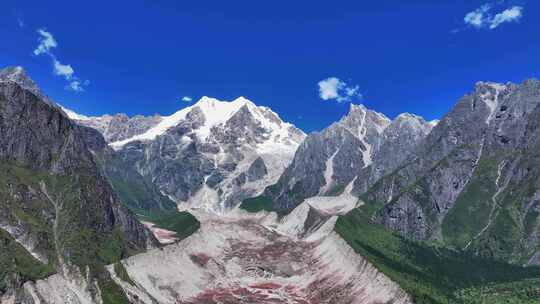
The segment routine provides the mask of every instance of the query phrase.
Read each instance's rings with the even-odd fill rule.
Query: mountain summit
[[[104,134],[112,147],[142,175],[154,181],[162,192],[178,203],[180,207],[199,207],[219,212],[236,205],[246,198],[258,195],[268,186],[276,182],[284,169],[292,159],[299,144],[303,141],[305,134],[293,125],[281,120],[279,116],[267,107],[258,106],[242,96],[232,101],[221,101],[215,98],[203,97],[196,103],[169,116],[155,116],[149,117],[137,116],[130,118],[121,114],[113,116],[89,117],[79,115],[71,111],[67,111],[79,124],[95,128]]]

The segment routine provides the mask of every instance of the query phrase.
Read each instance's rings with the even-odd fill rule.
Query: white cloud
[[[24,20],[20,17],[18,17],[17,20],[18,25],[21,29],[22,28],[25,26]]]
[[[466,14],[464,18],[465,23],[477,28],[482,28],[485,24],[487,21],[487,14],[490,9],[491,9],[491,5],[489,4],[484,4],[479,8],[473,11]]]
[[[73,77],[74,71],[71,65],[65,65],[61,63],[57,60],[53,58],[54,69],[54,73],[59,76],[63,76],[66,80],[70,80]]]
[[[192,97],[188,96],[185,96],[181,98],[182,101],[187,102],[191,102],[193,100]]]
[[[523,7],[518,6],[514,6],[514,7],[507,9],[502,12],[495,15],[491,21],[490,25],[490,29],[493,29],[497,27],[501,24],[507,22],[516,22],[520,20],[522,16]]]
[[[82,81],[78,79],[73,79],[75,80],[70,81],[68,85],[65,87],[68,91],[69,90],[77,92],[84,92],[84,87],[88,85],[89,83],[89,81],[88,80],[84,81]]]
[[[322,80],[318,82],[319,90],[319,95],[321,99],[326,100],[336,100],[338,103],[351,101],[354,97],[361,98],[362,96],[359,91],[359,86],[350,86],[343,81],[335,77],[329,77],[329,78]]]
[[[319,84],[319,92],[320,98],[324,100],[335,99],[339,96],[338,91],[339,90],[343,87],[344,83],[339,80],[339,79],[335,77],[331,77],[324,80],[319,81],[318,86]]]
[[[493,6],[493,5],[488,3],[483,5],[479,8],[473,11],[466,14],[464,18],[464,21],[466,24],[478,29],[494,29],[503,23],[519,21],[522,16],[523,12],[523,7],[519,6],[515,6],[506,9],[498,13],[493,16],[490,12]]]
[[[88,80],[83,81],[75,76],[75,72],[73,68],[70,64],[64,64],[60,62],[51,50],[59,46],[53,35],[49,32],[42,28],[37,30],[37,33],[41,36],[37,39],[39,43],[37,47],[34,51],[34,55],[47,55],[52,60],[53,66],[53,71],[55,75],[59,76],[64,78],[68,83],[65,87],[65,89],[77,92],[84,92],[84,87],[90,84]]]
[[[58,45],[55,39],[52,34],[44,29],[38,29],[37,33],[38,32],[40,36],[38,39],[39,42],[38,47],[34,50],[34,54],[36,55],[45,54],[50,54],[50,49],[55,48],[58,46]]]

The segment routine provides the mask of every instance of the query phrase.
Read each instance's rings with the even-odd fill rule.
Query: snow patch
[[[86,120],[90,120],[91,118],[87,116],[80,114],[77,113],[60,105],[59,105],[62,110],[68,117],[69,118],[73,120],[79,120],[83,121]]]
[[[432,127],[434,127],[438,125],[440,121],[439,119],[435,119],[428,122],[428,124]]]
[[[505,85],[496,83],[488,82],[480,82],[476,85],[483,85],[488,86],[494,89],[495,93],[490,92],[486,92],[481,95],[481,98],[488,108],[490,112],[486,119],[486,124],[489,124],[493,118],[500,101],[499,98],[501,93],[507,88]]]
[[[323,194],[329,190],[332,185],[333,179],[333,160],[336,155],[340,150],[339,147],[327,160],[325,163],[325,170],[324,175],[325,181],[325,185],[323,185],[319,191],[319,194]]]

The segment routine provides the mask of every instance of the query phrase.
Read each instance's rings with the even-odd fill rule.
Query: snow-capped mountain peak
[[[274,183],[292,159],[296,150],[305,137],[304,133],[293,125],[284,121],[268,107],[258,106],[243,96],[230,101],[225,101],[205,96],[195,103],[168,116],[155,116],[151,117],[137,116],[131,118],[124,114],[89,117],[64,109],[67,115],[79,123],[99,130],[112,148],[129,159],[136,168],[150,168],[139,171],[140,175],[147,176],[157,184],[163,194],[167,195],[181,206],[191,206],[220,212],[239,203],[245,198],[255,196],[262,192],[266,186]]]
[[[187,115],[193,111],[199,111],[202,115],[203,123],[194,131],[201,140],[205,140],[210,136],[212,128],[225,123],[236,113],[243,107],[246,107],[253,116],[267,132],[270,132],[272,138],[281,137],[287,137],[294,127],[295,142],[303,139],[303,133],[290,124],[283,122],[276,113],[272,112],[269,108],[256,106],[253,102],[243,97],[239,97],[231,101],[222,101],[215,98],[204,96],[193,105],[180,110],[169,116],[163,117],[159,123],[145,132],[126,139],[109,143],[115,149],[119,149],[129,142],[138,141],[147,141],[152,140],[166,132],[173,127],[177,126],[180,122],[186,119]]]

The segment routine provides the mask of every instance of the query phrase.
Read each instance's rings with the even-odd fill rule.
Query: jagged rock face
[[[101,172],[107,179],[123,204],[133,210],[138,211],[143,211],[172,210],[176,209],[176,204],[167,197],[162,194],[154,183],[141,175],[130,163],[125,162],[120,154],[109,147],[105,139],[99,130],[88,126],[85,119],[80,120],[81,116],[66,109],[62,109],[71,117],[75,117],[74,121],[78,124],[83,138],[88,148],[92,153]]]
[[[485,256],[505,259],[514,262],[523,263],[534,254],[538,244],[538,203],[534,195],[538,189],[538,180],[535,141],[538,137],[536,129],[538,105],[540,101],[540,84],[534,80],[519,85],[509,84],[478,83],[473,93],[462,98],[450,113],[446,115],[421,144],[417,150],[405,160],[405,165],[395,172],[383,178],[364,195],[367,200],[385,205],[378,214],[379,221],[388,227],[417,239],[430,239],[442,241],[458,248],[466,248]]]
[[[23,68],[19,66],[9,67],[0,70],[0,82],[14,82],[19,84],[23,88],[31,92],[47,103],[51,105],[55,106],[55,103],[50,101],[41,91],[35,82],[28,76]]]
[[[98,263],[96,257],[109,244],[117,244],[121,250],[120,255],[143,250],[155,240],[128,210],[121,206],[108,183],[101,175],[85,140],[85,135],[89,130],[72,123],[58,107],[53,106],[31,91],[19,85],[18,80],[24,85],[31,81],[23,78],[7,77],[8,72],[3,71],[3,79],[0,83],[0,130],[3,135],[0,139],[0,164],[3,173],[0,188],[0,228],[8,233],[40,263],[58,271],[60,275],[66,278],[89,265],[93,267]],[[36,279],[15,275],[9,289],[0,291],[0,298],[13,297],[17,300],[24,279]],[[93,145],[98,146],[103,141],[94,135]],[[24,75],[23,71],[16,70],[17,75]]]
[[[400,115],[384,130],[380,144],[377,148],[371,168],[370,181],[373,183],[383,176],[398,168],[406,159],[410,155],[414,152],[418,145],[431,131],[434,125],[433,122],[427,122],[421,117],[411,114],[406,113]]]
[[[0,157],[5,160],[23,164],[35,170],[49,170],[56,174],[70,173],[82,166],[87,166],[91,171],[92,156],[78,137],[80,130],[58,111],[42,101],[31,92],[22,88],[16,82],[1,82],[0,87],[0,92],[2,100],[0,129],[4,135],[0,140]]]
[[[258,195],[267,186],[275,182],[292,158],[296,149],[305,136],[303,132],[283,121],[268,108],[257,106],[243,97],[231,102],[224,102],[205,97],[195,104],[168,117],[162,117],[157,124],[134,136],[116,141],[110,140],[109,145],[115,149],[121,160],[128,167],[135,168],[139,174],[157,186],[161,192],[181,205],[201,207],[219,212],[240,202],[246,198]],[[87,120],[79,119],[78,123],[93,127]],[[102,127],[97,130],[104,132]]]
[[[362,169],[355,180],[354,188],[353,192],[360,194],[366,191],[383,176],[390,173],[399,167],[411,154],[415,153],[418,146],[426,137],[431,131],[438,121],[427,122],[422,117],[407,113],[397,116],[388,127],[383,132],[378,144],[374,150],[373,163],[369,166]]]
[[[299,148],[292,163],[284,172],[277,184],[266,190],[266,194],[273,197],[278,210],[290,210],[297,206],[303,199],[330,191],[334,185],[333,180],[340,180],[344,185],[353,179],[355,174],[365,165],[362,151],[366,148],[360,140],[347,129],[339,124],[335,124],[322,132],[309,135]]]
[[[426,137],[434,125],[425,121],[420,117],[409,114],[402,114],[392,122],[382,114],[369,110],[362,106],[351,105],[349,114],[336,123],[319,133],[310,134],[299,148],[292,163],[287,169],[277,184],[267,189],[266,195],[272,198],[277,209],[286,211],[292,209],[304,199],[311,196],[323,194],[332,195],[340,192],[350,183],[354,181],[356,193],[360,193],[366,189],[383,175],[393,170],[415,149],[417,144]]]
[[[234,148],[242,146],[243,144],[254,145],[264,142],[269,135],[262,126],[255,118],[247,106],[248,105],[244,105],[228,119],[223,128],[214,127],[210,136],[209,141],[212,142],[228,145]]]
[[[251,164],[246,173],[247,179],[250,182],[259,180],[263,178],[268,174],[268,171],[263,159],[259,157]]]

